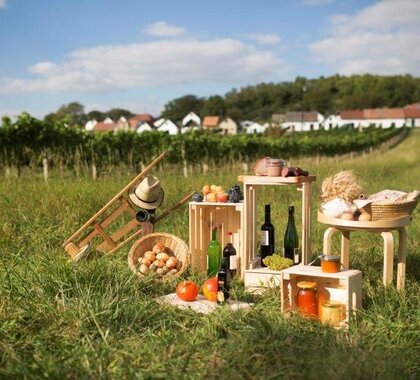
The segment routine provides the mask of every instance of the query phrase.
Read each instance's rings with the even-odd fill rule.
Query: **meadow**
[[[317,322],[296,317],[288,318],[281,315],[277,288],[259,297],[247,294],[239,280],[234,285],[233,297],[255,302],[250,310],[233,312],[223,308],[209,315],[202,315],[157,304],[154,298],[174,291],[178,279],[174,279],[163,283],[152,279],[138,279],[127,266],[128,245],[111,256],[96,256],[88,260],[70,263],[61,243],[127,183],[134,175],[127,169],[115,168],[93,180],[87,176],[53,175],[46,184],[39,173],[25,173],[19,178],[1,178],[0,188],[0,378],[199,378],[330,379],[415,379],[420,377],[420,210],[415,210],[408,232],[406,288],[402,291],[382,285],[382,241],[379,235],[354,233],[351,242],[350,267],[363,271],[363,309],[359,311],[347,331],[338,331]],[[344,169],[352,169],[363,180],[368,194],[390,188],[409,192],[420,187],[420,131],[412,131],[408,137],[394,148],[352,158],[300,158],[290,161],[318,176],[313,193],[312,256],[322,253],[322,238],[325,227],[316,221],[316,211],[319,205],[319,189],[323,178]],[[184,179],[180,165],[154,169],[165,190],[167,204],[171,204],[189,191],[201,189],[204,184],[220,184],[227,188],[236,183],[238,174],[246,174],[241,167],[229,164]],[[268,187],[261,190],[259,217],[261,223],[263,205],[271,202],[277,242],[281,242],[286,224],[288,204],[300,205],[300,193],[289,187]],[[157,225],[156,230],[172,233],[188,241],[188,210],[185,206]],[[182,276],[202,283],[203,275],[188,271]],[[338,253],[339,243],[336,239],[334,248]]]

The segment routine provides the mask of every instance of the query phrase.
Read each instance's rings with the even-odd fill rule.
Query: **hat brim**
[[[155,201],[151,202],[142,201],[142,200],[138,198],[134,192],[134,191],[129,194],[129,197],[132,202],[133,203],[137,206],[143,209],[150,210],[156,209],[163,202],[164,196],[164,192],[162,188],[160,188],[158,197]]]

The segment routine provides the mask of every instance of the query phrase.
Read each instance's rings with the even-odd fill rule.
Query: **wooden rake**
[[[194,192],[192,192],[186,195],[174,205],[166,209],[152,221],[153,223],[148,222],[144,223],[140,222],[136,219],[136,215],[137,211],[128,198],[129,193],[145,178],[149,171],[161,161],[166,155],[166,153],[162,153],[97,212],[72,235],[63,243],[63,247],[71,257],[72,260],[78,260],[85,256],[94,248],[98,252],[111,254],[137,237],[152,232],[155,224],[169,215],[189,200]],[[105,230],[125,214],[132,218],[128,222],[111,234]],[[93,239],[99,237],[100,241],[96,243],[96,248]]]

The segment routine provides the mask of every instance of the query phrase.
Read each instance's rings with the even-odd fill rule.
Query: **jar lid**
[[[323,255],[321,258],[321,260],[331,262],[340,262],[340,256],[334,255]]]
[[[313,289],[317,287],[317,283],[312,281],[301,281],[297,283],[297,287],[301,289]]]
[[[282,159],[273,158],[269,158],[268,160],[268,164],[275,165],[283,165],[283,166],[285,165],[285,161]]]
[[[328,308],[332,308],[336,309],[340,308],[344,306],[345,305],[337,301],[324,301],[323,303],[322,301],[322,306]]]

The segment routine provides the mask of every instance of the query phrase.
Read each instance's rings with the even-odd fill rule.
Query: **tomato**
[[[207,300],[215,302],[217,301],[218,281],[218,280],[217,276],[216,276],[205,281],[202,287],[202,291]]]
[[[184,301],[193,301],[196,299],[199,292],[199,288],[198,288],[197,284],[192,281],[183,281],[177,285],[176,292],[179,298]]]

